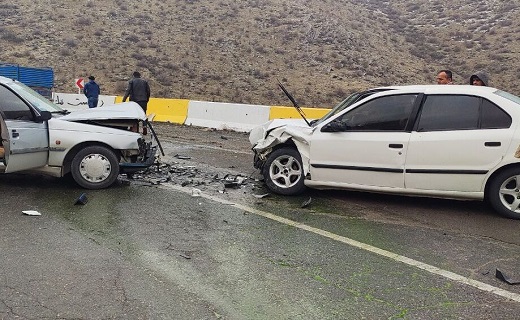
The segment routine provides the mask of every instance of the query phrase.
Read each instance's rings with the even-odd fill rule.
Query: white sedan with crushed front
[[[0,77],[0,131],[1,135],[0,152],[0,174],[19,172],[34,172],[59,177],[70,174],[79,185],[88,189],[99,189],[108,187],[116,181],[120,173],[130,174],[147,168],[155,162],[155,155],[160,144],[144,112],[137,103],[131,102],[73,112],[64,110],[18,81]]]
[[[488,87],[447,85],[423,86],[397,86],[374,89],[354,94],[341,103],[324,117],[307,125],[303,120],[274,120],[253,129],[249,135],[255,155],[254,166],[260,168],[268,188],[276,193],[287,195],[302,193],[306,186],[319,189],[344,189],[457,199],[472,199],[487,200],[497,212],[510,218],[520,219],[520,98],[507,92]]]

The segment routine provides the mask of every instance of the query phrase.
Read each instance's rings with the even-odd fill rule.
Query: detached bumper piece
[[[120,169],[120,173],[124,174],[131,173],[129,174],[134,173],[148,168],[154,164],[155,160],[155,155],[157,151],[157,146],[155,146],[148,149],[145,156],[142,161],[121,163],[119,165]]]

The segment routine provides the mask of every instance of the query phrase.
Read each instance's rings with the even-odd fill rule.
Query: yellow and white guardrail
[[[181,99],[155,98],[151,98],[148,104],[147,110],[147,114],[152,117],[152,121],[189,125],[211,128],[222,130],[230,130],[243,132],[247,132],[256,126],[264,123],[268,120],[286,118],[300,118],[299,114],[293,107],[281,106],[271,106],[200,101]],[[53,101],[65,109],[72,111],[88,108],[87,99],[84,95],[80,94],[58,93],[53,93]],[[327,113],[331,109],[319,108],[301,108],[308,119],[315,119],[320,118]],[[100,95],[98,105],[100,107],[111,104],[122,103],[122,96],[118,96]]]

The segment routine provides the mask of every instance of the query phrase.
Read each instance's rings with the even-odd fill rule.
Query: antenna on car
[[[312,126],[306,118],[305,114],[301,108],[298,105],[296,101],[292,96],[286,89],[278,79],[277,78],[278,84],[279,86],[284,93],[289,99],[292,103],[294,107],[298,112],[303,119],[304,119],[308,126]]]

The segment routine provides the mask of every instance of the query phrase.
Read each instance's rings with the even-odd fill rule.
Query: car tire
[[[268,188],[275,193],[283,195],[296,195],[301,193],[305,190],[304,179],[304,175],[301,156],[295,148],[285,147],[276,150],[269,154],[262,169],[262,173],[265,182]]]
[[[511,167],[497,174],[490,183],[486,197],[493,209],[503,216],[514,219],[520,219],[520,167]]]
[[[117,156],[111,149],[101,146],[90,146],[80,150],[74,157],[71,164],[71,174],[76,183],[82,187],[88,189],[102,189],[111,185],[116,181],[119,174],[119,162]]]

